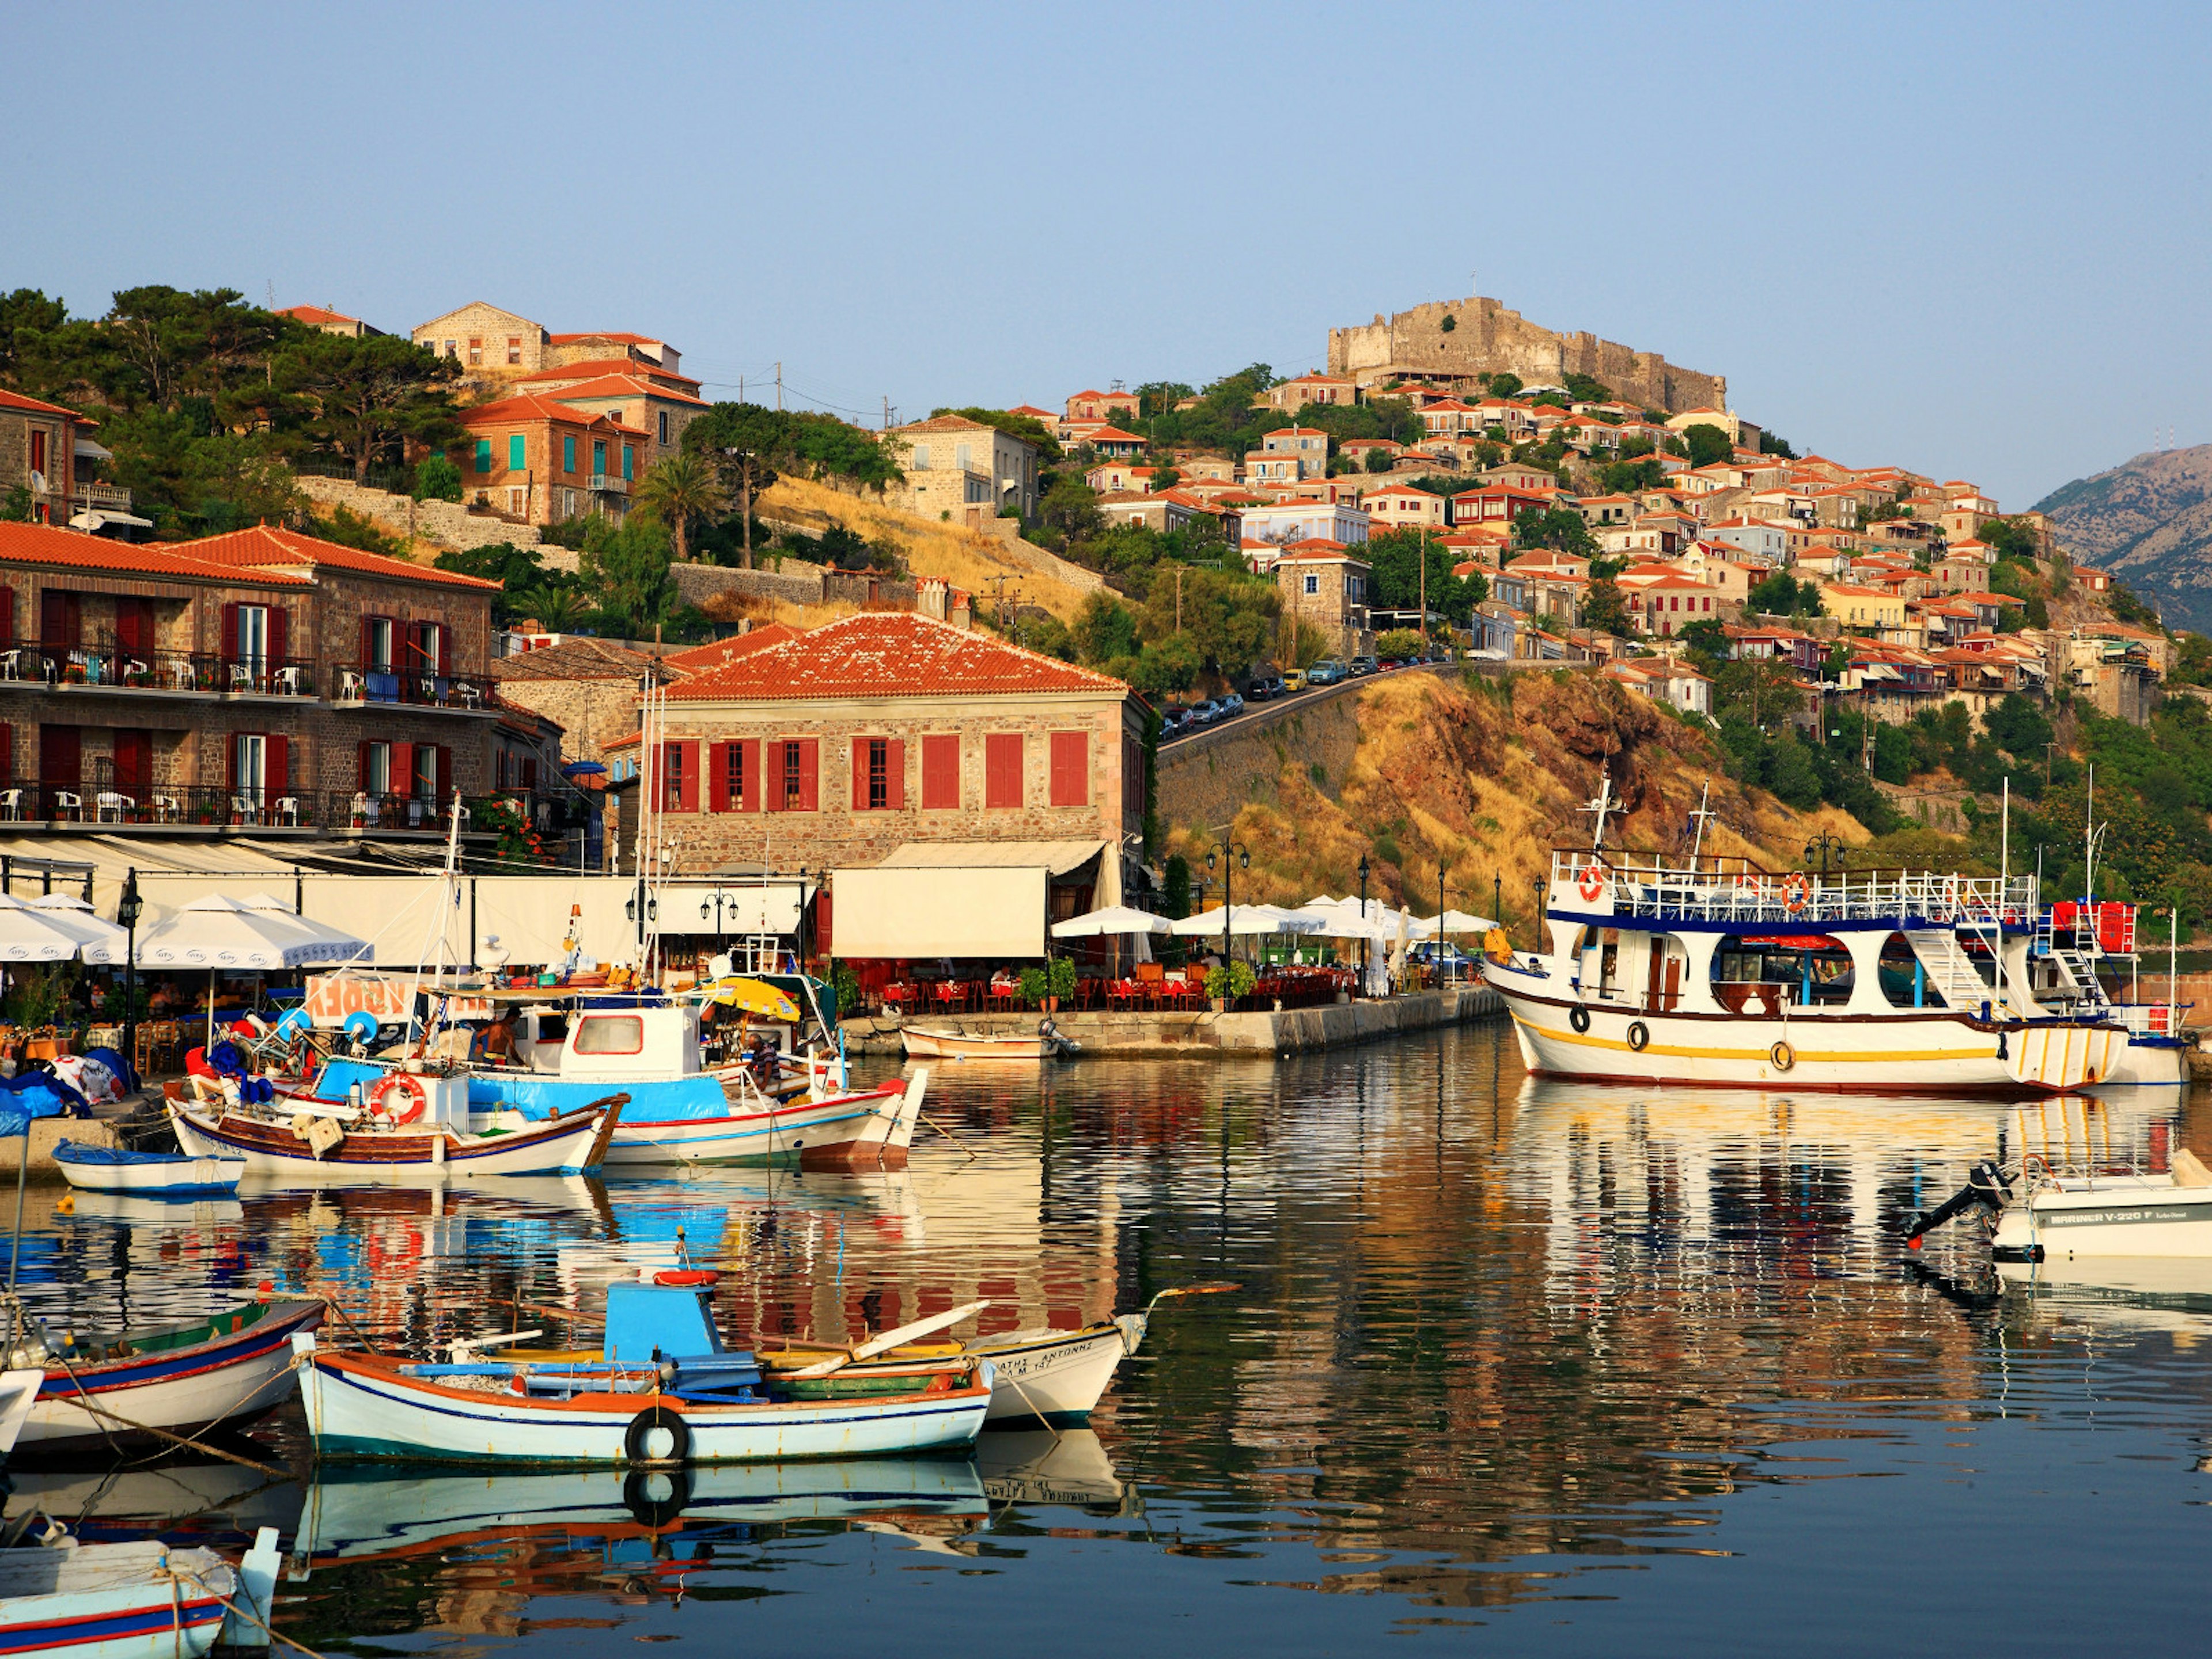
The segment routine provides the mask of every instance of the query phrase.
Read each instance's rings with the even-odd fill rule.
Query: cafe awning
[[[1017,960],[1047,955],[1047,925],[1051,887],[1088,883],[1091,906],[1108,908],[1120,900],[1119,862],[1103,840],[1054,842],[917,842],[902,844],[874,866],[832,872],[833,951],[838,957],[863,959],[977,958]]]

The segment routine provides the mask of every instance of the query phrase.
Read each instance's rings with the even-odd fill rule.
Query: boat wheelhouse
[[[2033,993],[2030,962],[2045,927],[2033,878],[1977,878],[1897,869],[1771,872],[1740,858],[1560,850],[1551,855],[1544,923],[1550,950],[1485,962],[1485,980],[1505,996],[1526,1063],[1533,1073],[1599,1080],[1848,1091],[2030,1094],[2096,1086],[2124,1068],[2130,1033],[2100,1011],[2046,1007]]]

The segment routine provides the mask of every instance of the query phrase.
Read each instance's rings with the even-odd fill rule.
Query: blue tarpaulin
[[[11,1105],[34,1118],[61,1116],[91,1117],[91,1109],[82,1095],[52,1073],[39,1070],[25,1070],[11,1079],[0,1080],[0,1109]]]
[[[0,1137],[27,1136],[32,1115],[26,1108],[9,1099],[0,1101]]]

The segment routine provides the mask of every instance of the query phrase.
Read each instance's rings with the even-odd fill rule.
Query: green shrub
[[[1210,998],[1232,1000],[1249,994],[1256,983],[1256,975],[1250,965],[1241,961],[1234,961],[1209,969],[1205,977],[1206,993]]]

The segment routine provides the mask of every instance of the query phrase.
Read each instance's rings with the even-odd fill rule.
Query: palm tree
[[[509,606],[517,615],[537,617],[545,632],[565,633],[591,609],[581,593],[571,584],[545,582],[527,588],[509,596]]]
[[[726,508],[727,500],[715,469],[697,455],[684,453],[668,457],[649,468],[640,483],[635,498],[638,506],[652,513],[672,528],[676,561],[688,561],[688,527],[693,519],[717,516]]]

